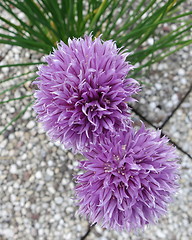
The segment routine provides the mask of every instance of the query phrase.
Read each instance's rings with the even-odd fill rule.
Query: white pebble
[[[165,235],[161,230],[157,230],[156,233],[157,236],[162,239],[165,239],[166,236]]]
[[[13,164],[11,165],[9,170],[11,174],[17,174],[17,170],[18,172],[17,167],[15,164]]]
[[[64,179],[63,177],[61,184],[62,182],[62,186],[63,185],[69,184],[67,183],[69,182],[68,179]]]
[[[149,38],[147,41],[149,45],[153,45],[154,43],[154,39],[153,38]]]
[[[182,84],[186,84],[187,82],[186,78],[181,78],[180,81]]]
[[[116,23],[118,25],[122,23],[122,18],[119,18]]]
[[[31,116],[30,112],[28,111],[27,110],[23,116],[23,119],[29,119]],[[29,124],[29,123],[28,122],[28,124]]]
[[[63,200],[63,198],[61,197],[56,197],[55,199],[55,203],[59,205],[62,204]]]
[[[61,219],[61,218],[60,214],[56,214],[54,217],[55,220],[57,221]]]
[[[39,171],[37,171],[35,175],[35,176],[37,179],[41,179],[42,177],[42,173]]]
[[[44,233],[44,230],[43,229],[39,229],[38,232],[41,237]]]
[[[17,197],[13,194],[11,194],[10,197],[11,201],[14,202],[16,201]]]
[[[31,129],[35,126],[35,122],[33,121],[29,121],[26,127],[29,129]]]
[[[17,182],[16,181],[13,185],[14,189],[19,189],[20,188],[20,184]]]
[[[185,70],[181,68],[178,70],[178,74],[181,76],[184,76],[185,74]]]
[[[53,164],[54,164],[52,160],[49,160],[48,162],[48,166],[53,166]]]
[[[173,94],[172,97],[173,104],[174,102],[175,104],[178,102],[178,98],[177,94]]]
[[[151,109],[155,109],[156,107],[156,106],[155,102],[151,102],[149,105]]]
[[[51,194],[55,194],[55,190],[51,185],[50,187],[49,185],[48,190]]]
[[[52,176],[54,175],[54,172],[52,170],[48,169],[46,171],[47,175]]]
[[[1,144],[0,148],[3,148],[1,149],[5,148],[6,144],[7,146],[7,139],[6,139],[2,141]]]
[[[156,82],[155,86],[157,90],[161,90],[162,87],[161,84],[157,83]]]
[[[168,109],[172,109],[173,105],[174,104],[170,101],[168,102],[167,102],[166,106]]]
[[[12,108],[9,108],[10,113],[14,113],[15,112],[15,108],[11,107]]]
[[[177,29],[177,25],[175,24],[172,25],[172,30],[176,30]]]

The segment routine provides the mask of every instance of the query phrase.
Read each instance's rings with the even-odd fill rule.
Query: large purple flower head
[[[81,150],[91,142],[95,143],[97,136],[109,130],[112,132],[124,127],[128,114],[129,116],[127,102],[132,101],[132,95],[138,92],[139,88],[138,83],[134,80],[126,76],[133,67],[126,60],[128,53],[120,51],[114,42],[110,40],[105,42],[98,38],[92,40],[92,36],[86,36],[83,38],[69,40],[68,46],[61,41],[58,45],[58,49],[54,50],[54,52],[45,58],[47,65],[43,65],[39,68],[37,85],[39,89],[35,95],[37,99],[34,107],[41,122],[51,138],[55,140],[59,140],[67,147],[71,147],[74,149]]]
[[[122,131],[117,135],[108,133],[102,136],[93,150],[84,153],[87,160],[81,162],[79,167],[86,171],[76,177],[77,182],[76,193],[80,208],[79,210],[82,215],[86,215],[92,223],[100,222],[103,227],[119,230],[132,230],[143,226],[146,224],[154,222],[162,215],[166,212],[167,204],[171,201],[172,195],[177,188],[177,165],[176,161],[177,157],[174,152],[174,148],[167,144],[168,140],[166,137],[160,137],[160,131],[150,131],[145,129],[144,124],[136,133],[131,127],[126,130]]]

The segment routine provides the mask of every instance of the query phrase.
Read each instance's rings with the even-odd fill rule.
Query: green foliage
[[[134,71],[134,75],[138,74],[141,69],[151,66],[152,64],[161,60],[178,50],[192,43],[191,33],[192,21],[190,17],[192,11],[182,12],[181,7],[185,0],[169,0],[165,1],[151,0],[88,0],[5,0],[0,2],[0,7],[11,17],[0,16],[0,20],[3,24],[0,27],[0,43],[18,46],[44,54],[49,54],[56,45],[58,41],[63,40],[66,44],[69,37],[79,37],[91,33],[95,36],[102,34],[103,40],[114,39],[119,47],[126,48],[133,53],[128,59],[134,64],[139,63],[139,67]],[[35,78],[35,74],[33,77],[14,85],[0,93],[1,94],[19,87],[23,85],[26,81],[31,81]],[[173,23],[177,26],[175,30],[168,29],[168,32],[163,31],[163,25]],[[14,64],[15,67],[21,66],[42,64],[40,63],[30,63]],[[0,84],[18,78],[14,77],[0,81]],[[150,46],[147,42],[148,38],[153,38],[154,42]],[[18,12],[23,13],[24,18],[20,19]],[[9,65],[0,66],[0,68],[13,66]],[[1,104],[10,100],[0,102]],[[21,96],[23,98],[28,96]]]

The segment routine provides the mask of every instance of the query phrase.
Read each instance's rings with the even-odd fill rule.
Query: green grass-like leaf
[[[26,95],[19,97],[15,98],[11,98],[7,100],[3,101],[0,101],[0,105],[1,104],[7,103],[12,101],[19,100],[33,96],[33,94],[29,94],[31,95]]]

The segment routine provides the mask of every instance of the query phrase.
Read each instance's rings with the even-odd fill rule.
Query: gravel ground
[[[93,240],[156,240],[160,239],[175,240],[192,240],[192,194],[191,189],[192,188],[192,159],[178,150],[178,154],[181,156],[180,187],[173,203],[169,208],[168,214],[160,220],[158,224],[147,227],[143,232],[131,233],[110,231],[102,229],[98,226],[92,227],[86,238],[81,238],[88,232],[89,224],[85,218],[79,217],[74,199],[74,184],[73,175],[77,173],[77,160],[81,156],[74,156],[70,151],[66,151],[60,144],[51,142],[43,131],[40,124],[36,122],[34,112],[30,106],[22,117],[14,126],[10,126],[6,132],[0,138],[0,240],[78,240],[82,239]],[[170,114],[177,106],[192,84],[192,49],[188,47],[170,57],[160,64],[153,66],[152,73],[149,77],[144,79],[153,86],[144,86],[139,98],[141,103],[132,106],[144,117],[157,127],[161,126]],[[165,125],[163,131],[182,148],[188,153],[192,155],[191,148],[192,135],[191,130],[192,113],[191,108],[192,97],[191,92],[185,100]],[[18,63],[26,60],[35,61],[38,57],[18,47],[12,47],[0,45],[0,52],[1,65],[9,63]],[[19,101],[10,102],[1,106],[0,123],[0,130],[20,111],[30,102],[30,98]],[[30,94],[34,91],[29,83],[25,83],[24,87],[7,92],[0,100],[5,101],[10,97],[18,97],[25,93]],[[3,68],[0,74],[0,80],[29,71],[29,68],[12,68]],[[3,85],[3,90],[11,86],[14,81],[10,81]],[[137,126],[139,123],[139,117],[133,113],[133,118]],[[24,81],[21,77],[18,82]],[[30,70],[35,69],[31,66]]]
[[[147,84],[143,86],[141,92],[137,98],[139,101],[133,105],[143,116],[157,127],[161,127],[164,122],[167,118],[177,106],[182,99],[185,95],[192,84],[192,47],[188,46],[161,62],[152,66],[148,76],[141,79]]]
[[[164,132],[170,136],[172,140],[173,140],[181,147],[192,156],[192,150],[191,146],[192,138],[192,110],[191,106],[192,100],[192,92],[190,92],[190,93],[183,103],[181,105],[179,108],[171,118],[164,128]]]

